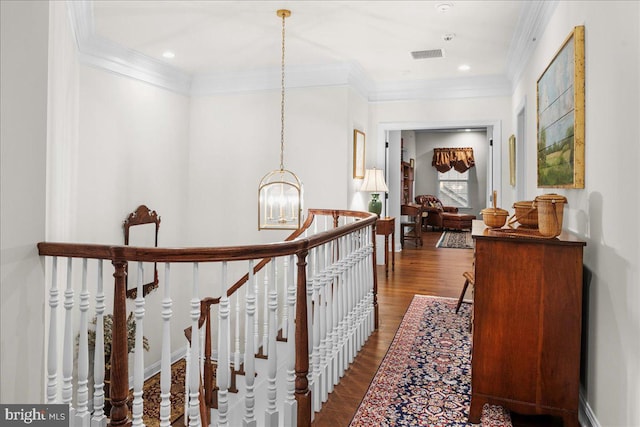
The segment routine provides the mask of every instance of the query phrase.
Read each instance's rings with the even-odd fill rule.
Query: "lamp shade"
[[[389,191],[385,181],[384,176],[383,170],[373,168],[375,169],[366,169],[365,175],[360,191],[367,192],[375,192],[373,193],[387,192]]]

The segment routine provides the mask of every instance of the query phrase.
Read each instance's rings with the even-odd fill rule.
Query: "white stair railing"
[[[366,253],[373,246],[375,217],[357,214],[358,221],[343,218],[350,212],[317,210],[299,233],[288,242],[244,248],[200,248],[172,249],[57,243],[39,243],[40,255],[53,257],[47,273],[49,280],[46,402],[69,404],[72,426],[106,427],[107,423],[143,425],[147,400],[142,398],[145,376],[153,375],[152,369],[160,370],[159,421],[162,427],[169,426],[173,418],[171,406],[172,363],[185,343],[184,338],[174,339],[171,332],[175,313],[181,313],[193,330],[187,352],[185,423],[197,427],[209,419],[216,425],[272,426],[283,425],[309,425],[315,411],[319,411],[371,330],[373,261]],[[201,410],[205,341],[215,337],[213,354],[217,367],[217,408],[211,417]],[[132,304],[136,327],[132,367],[128,368],[126,318],[126,265],[137,266],[137,295]],[[164,276],[160,281],[161,298],[144,299],[143,263],[165,263]],[[214,305],[217,315],[208,334],[202,328],[201,298],[219,285],[220,295]],[[145,328],[154,328],[152,314],[158,316],[160,342],[152,343],[160,359],[147,365],[144,350]],[[181,290],[171,285],[173,263],[192,264],[192,279],[181,277],[173,282],[182,284],[184,292],[176,305],[174,298]],[[106,300],[114,302],[111,359],[105,361],[105,320],[110,308],[105,305]],[[248,273],[243,293],[227,279],[230,263]],[[114,285],[105,287],[103,279],[112,275],[103,269],[103,260],[110,260],[114,267]],[[230,392],[231,376],[244,370],[245,377],[236,394]],[[64,293],[64,324],[59,324],[60,300],[58,282],[67,281]],[[89,319],[94,314],[96,349],[89,346]],[[82,259],[82,278],[76,281],[73,272],[73,257]],[[219,267],[221,280],[212,277],[210,269],[198,269],[202,262]],[[106,390],[109,390],[111,410],[106,414]],[[67,258],[66,269],[59,269],[59,257]],[[127,403],[129,393],[133,396],[130,414]],[[256,352],[268,360],[256,360]],[[105,381],[108,366],[110,382]]]

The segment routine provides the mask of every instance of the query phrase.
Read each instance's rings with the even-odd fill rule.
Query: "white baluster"
[[[228,391],[230,384],[230,370],[229,353],[230,343],[229,300],[227,294],[227,288],[228,284],[227,275],[227,262],[222,262],[222,294],[219,305],[219,323],[218,346],[219,356],[218,354],[217,376],[216,380],[219,388],[218,393],[218,426],[228,426]]]
[[[260,347],[259,342],[260,335],[259,330],[259,315],[258,311],[259,307],[259,295],[260,295],[259,291],[260,289],[258,277],[254,275],[255,273],[253,269],[251,271],[253,275],[253,281],[252,285],[254,288],[255,302],[256,312],[253,319],[254,325],[253,336],[254,344],[253,348],[255,353]],[[249,335],[247,339],[252,339]]]
[[[47,352],[47,403],[56,403],[58,391],[57,382],[57,310],[59,303],[59,292],[57,286],[57,258],[55,255],[52,259],[52,277],[51,286],[49,292],[50,297],[49,300],[50,311],[49,328],[49,336]]]
[[[184,386],[185,390],[184,413],[185,425],[189,426],[189,405],[190,403],[189,399],[191,391],[190,385],[191,377],[191,363],[192,365],[191,356],[194,336],[192,331],[191,343],[187,350],[185,357],[186,366],[185,369],[185,382]]]
[[[143,295],[143,283],[144,271],[142,262],[137,262],[138,269],[137,276],[137,296],[135,300],[135,311],[136,328],[135,337],[134,360],[133,395],[132,414],[133,418],[132,423],[133,426],[143,426],[143,407],[142,390],[144,378],[143,372],[144,368],[144,363],[143,354],[144,350],[143,345],[143,325],[145,309],[145,301]]]
[[[334,286],[334,321],[333,319],[335,332],[334,339],[334,350],[335,354],[334,359],[334,364],[333,383],[337,385],[342,374],[341,365],[342,356],[341,345],[342,323],[342,305],[341,296],[343,263],[340,255],[342,255],[341,248],[341,237],[335,241],[335,254],[334,269],[335,273]]]
[[[320,398],[321,402],[325,402],[327,398],[327,376],[325,375],[327,363],[327,328],[326,330],[327,322],[327,307],[328,275],[326,257],[326,245],[319,246],[319,252],[320,266],[321,270],[319,274],[320,278],[319,297],[320,304],[319,309],[320,313],[319,324],[320,341],[319,352],[319,358]],[[320,410],[321,405],[317,408]]]
[[[352,236],[351,234],[347,236],[346,245],[346,270],[345,293],[346,300],[345,313],[346,316],[345,323],[346,334],[345,339],[345,366],[348,367],[352,360],[352,343],[353,321],[352,305],[353,297],[353,256],[352,249],[353,245],[352,240]]]
[[[269,352],[268,332],[269,328],[268,321],[269,321],[268,314],[268,306],[269,284],[270,278],[272,274],[273,268],[273,259],[267,265],[267,271],[264,275],[263,286],[264,291],[263,298],[263,326],[262,351],[262,355],[268,356]]]
[[[241,340],[240,333],[241,315],[239,294],[237,291],[235,294],[235,338],[234,361],[234,365],[233,367],[234,371],[240,371],[241,368],[240,363],[240,338]]]
[[[189,387],[189,409],[188,413],[189,419],[189,426],[194,426],[199,427],[201,424],[199,413],[199,395],[200,367],[199,362],[200,348],[198,336],[198,322],[200,315],[199,280],[198,269],[198,264],[196,261],[193,265],[193,276],[191,306],[190,312],[192,324],[191,328],[192,332],[190,358]]]
[[[340,293],[341,285],[341,266],[342,264],[340,256],[340,237],[333,242],[333,263],[332,267],[333,275],[332,300],[332,320],[333,324],[332,347],[333,370],[331,376],[333,385],[338,384],[341,372],[340,370],[341,364],[340,338],[341,334],[341,325],[340,321],[341,307]]]
[[[320,318],[321,308],[320,310],[321,298],[320,289],[322,284],[318,273],[320,269],[319,262],[319,248],[316,247],[311,250],[311,257],[314,265],[313,272],[313,320],[312,324],[313,338],[312,362],[313,370],[313,386],[312,390],[313,402],[313,412],[318,412],[321,406],[320,367],[320,343],[321,339],[320,330]]]
[[[294,274],[295,270],[294,263],[294,256],[290,255],[285,258],[285,266],[287,266],[285,274],[287,286],[287,302],[285,306],[291,314],[291,319],[286,324],[288,329],[286,346],[287,350],[287,391],[284,404],[284,426],[297,426],[297,402],[295,399],[295,324],[294,319],[296,296],[296,284],[294,281]]]
[[[285,302],[283,305],[282,328],[282,337],[285,341],[288,338],[289,308],[288,304]],[[289,262],[290,256],[288,256],[283,258],[283,272],[284,270],[283,279],[283,293],[286,295],[289,290],[289,280],[290,280],[288,272],[289,270]]]
[[[314,272],[315,266],[314,255],[315,247],[309,251],[307,258],[307,271],[306,275],[307,279],[306,283],[307,301],[307,308],[308,342],[309,364],[307,377],[309,390],[310,390],[313,397],[314,384],[316,383],[314,379],[314,366],[313,347],[314,339],[313,316],[314,283]],[[315,414],[312,399],[311,406],[312,404],[311,416],[313,421]],[[314,227],[318,227],[316,225],[317,221],[314,221]]]
[[[328,398],[328,394],[333,392],[333,376],[335,355],[334,340],[335,333],[334,328],[334,297],[333,293],[335,288],[334,267],[332,256],[333,252],[333,246],[334,240],[327,243],[326,265],[327,279],[327,283],[325,287],[326,309],[326,331],[327,331],[325,344],[326,348],[325,380],[327,388],[327,396],[324,401]]]
[[[350,327],[349,323],[350,319],[349,312],[349,297],[350,275],[350,244],[349,246],[350,236],[346,235],[344,239],[343,278],[342,282],[343,286],[343,293],[342,297],[343,305],[343,312],[342,316],[344,328],[342,347],[343,357],[343,368],[345,372],[348,369],[349,363],[349,350],[348,352],[349,342]]]
[[[356,284],[357,304],[356,311],[357,315],[356,346],[355,354],[358,353],[364,342],[363,326],[364,318],[364,301],[363,297],[364,295],[363,291],[364,279],[364,250],[362,242],[362,230],[358,230],[356,233],[357,245],[357,259],[356,278],[357,276]]]
[[[104,344],[104,312],[105,308],[104,299],[105,299],[103,285],[103,260],[99,259],[98,263],[96,301],[96,324],[95,337],[94,360],[94,403],[93,408],[94,410],[91,422],[91,427],[106,427],[107,418],[104,412],[104,381],[105,367]]]
[[[355,233],[351,233],[350,236],[351,241],[350,260],[350,272],[349,297],[350,328],[349,364],[352,363],[356,355],[356,336],[357,318],[356,307],[357,303],[356,286],[357,282],[356,269],[357,263],[356,240]]]
[[[369,313],[369,324],[368,335],[370,336],[373,331],[375,326],[374,299],[373,291],[374,285],[374,270],[371,265],[374,265],[373,255],[374,251],[373,250],[372,235],[374,239],[376,235],[373,235],[373,226],[370,226],[367,231],[368,252],[368,256],[366,261],[367,265],[368,275],[368,285],[367,285]]]
[[[345,319],[346,295],[345,291],[346,265],[346,236],[341,236],[338,241],[338,253],[339,257],[338,264],[337,296],[338,328],[338,376],[342,377],[346,369],[345,362],[345,344],[346,330]]]
[[[361,235],[361,230],[354,232],[356,240],[356,264],[355,273],[356,277],[355,284],[356,306],[356,326],[355,355],[359,352],[363,342],[362,324],[363,320],[363,295],[362,291],[363,281],[363,255]]]
[[[72,259],[70,256],[67,260],[67,276],[64,305],[65,311],[65,319],[63,345],[63,375],[62,402],[70,406],[69,418],[75,419],[75,410],[72,405],[72,401],[73,387],[72,383],[73,367],[73,355],[74,351],[72,326],[73,322],[72,316],[74,304],[73,300],[74,294],[72,287]]]
[[[269,344],[268,367],[267,406],[265,413],[265,427],[277,427],[279,418],[276,404],[277,394],[276,380],[277,368],[277,355],[276,346],[277,324],[276,320],[277,300],[277,292],[273,283],[273,287],[269,292],[269,321],[268,340]]]
[[[78,372],[77,409],[75,421],[75,426],[79,426],[88,427],[90,422],[90,414],[88,408],[88,373],[89,369],[88,358],[88,325],[87,312],[89,308],[89,293],[87,287],[87,259],[83,257],[82,266],[82,287],[80,297],[80,326],[78,342]]]
[[[161,367],[160,386],[161,390],[160,417],[160,427],[169,427],[171,415],[171,404],[170,400],[171,396],[171,335],[172,300],[170,290],[170,263],[165,263],[165,268],[164,289],[161,314],[163,321],[162,350],[161,359]],[[195,336],[192,332],[192,339]]]
[[[254,321],[256,310],[256,296],[255,294],[257,279],[254,273],[254,260],[249,260],[249,264],[248,281],[246,285],[246,316],[245,327],[246,331],[245,336],[245,358],[244,362],[245,374],[245,388],[246,392],[245,401],[245,413],[243,419],[243,427],[257,427],[257,422],[255,415],[255,396],[254,392],[255,374],[255,344],[254,340],[256,323]]]

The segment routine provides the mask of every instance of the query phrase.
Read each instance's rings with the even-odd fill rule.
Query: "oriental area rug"
[[[392,343],[351,422],[351,427],[380,426],[474,426],[467,422],[471,397],[471,338],[468,329],[471,307],[465,304],[455,313],[456,299],[415,295],[400,325]],[[512,425],[509,414],[502,407],[485,405],[482,416],[482,426],[505,427]]]
[[[448,248],[471,249],[474,247],[474,242],[470,231],[444,231],[442,235],[438,241],[436,245],[437,248]]]

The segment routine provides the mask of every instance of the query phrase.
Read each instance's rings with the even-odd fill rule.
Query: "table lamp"
[[[388,192],[388,188],[385,182],[383,170],[375,169],[367,169],[365,172],[365,176],[360,191],[367,192],[371,192],[371,200],[368,206],[369,212],[375,213],[380,216],[382,209],[382,203],[379,199],[379,192]]]

